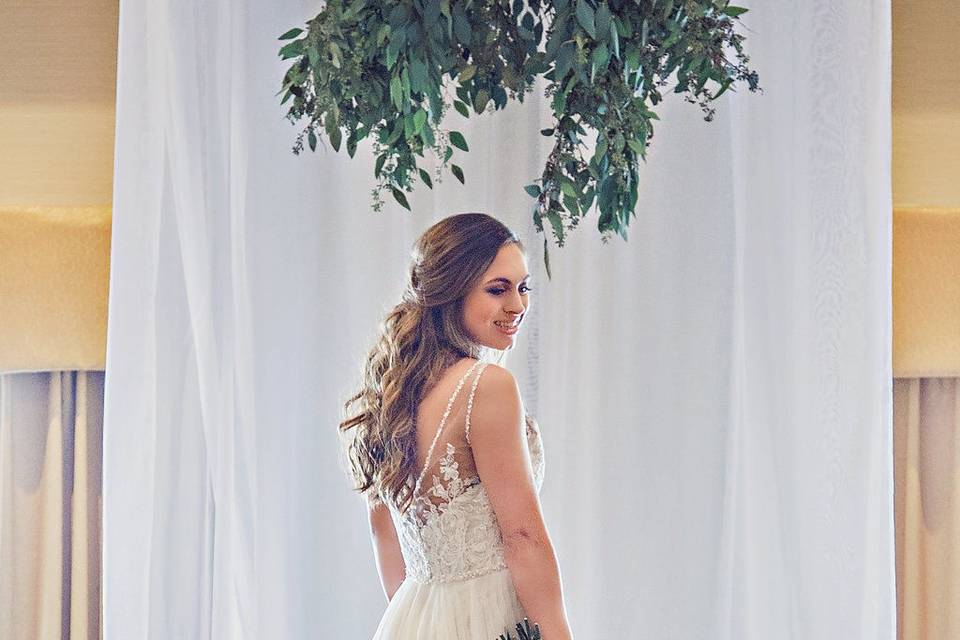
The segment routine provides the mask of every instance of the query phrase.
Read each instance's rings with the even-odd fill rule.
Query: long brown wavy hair
[[[360,389],[345,402],[343,409],[346,417],[339,425],[339,433],[344,437],[350,473],[356,490],[376,502],[387,499],[401,511],[405,511],[412,500],[412,485],[409,481],[416,472],[416,441],[415,418],[418,404],[447,367],[463,357],[480,358],[485,349],[463,328],[462,317],[464,299],[493,261],[502,246],[513,243],[523,250],[523,244],[511,230],[495,218],[483,213],[463,213],[444,218],[425,231],[415,243],[401,301],[390,310],[380,325],[377,338],[364,363]]]

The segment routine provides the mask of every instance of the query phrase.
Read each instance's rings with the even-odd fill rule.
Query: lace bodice
[[[418,582],[451,582],[485,575],[506,567],[501,533],[483,485],[472,464],[472,457],[469,452],[469,417],[476,385],[486,364],[478,361],[466,373],[452,396],[433,443],[437,443],[452,405],[465,379],[479,366],[467,403],[466,424],[467,446],[459,448],[448,441],[437,461],[436,471],[427,481],[425,472],[417,482],[419,488],[410,507],[402,514],[391,506],[392,513],[406,567],[406,578]],[[526,440],[537,490],[542,486],[544,471],[544,452],[539,430],[533,418],[526,416]],[[430,452],[424,470],[430,468]]]

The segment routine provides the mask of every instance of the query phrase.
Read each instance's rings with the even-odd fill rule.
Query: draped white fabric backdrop
[[[297,158],[289,150],[294,135],[274,94],[285,66],[275,57],[278,35],[318,11],[317,2],[123,0],[121,9],[112,270],[104,445],[104,617],[106,638],[367,638],[385,606],[377,579],[361,501],[349,492],[338,458],[334,426],[380,316],[397,298],[411,243],[421,231],[444,215],[475,209],[495,214],[529,239],[535,310],[507,364],[522,381],[526,404],[542,425],[548,459],[543,504],[562,567],[570,615],[577,637],[749,640],[894,638],[890,318],[890,14],[887,0],[752,3],[747,44],[766,94],[726,93],[711,124],[674,95],[662,107],[630,242],[599,243],[594,213],[565,249],[552,251],[553,282],[542,273],[541,238],[532,234],[524,186],[537,176],[546,152],[547,107],[539,92],[504,112],[452,122],[467,134],[466,188],[450,176],[434,193],[422,187],[411,199],[413,215],[390,202],[381,213],[370,212],[372,152],[364,143],[353,161],[329,149]]]

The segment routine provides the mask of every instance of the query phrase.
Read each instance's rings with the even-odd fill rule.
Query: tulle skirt
[[[421,583],[405,580],[394,594],[372,640],[494,640],[508,631],[516,638],[516,623],[523,620],[524,614],[507,568],[493,573],[463,581],[440,583]]]

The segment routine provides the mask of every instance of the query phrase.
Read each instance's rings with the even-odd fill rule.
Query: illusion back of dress
[[[477,360],[463,375],[450,399],[427,454],[427,458],[418,479],[411,482],[414,492],[413,502],[403,514],[391,505],[392,514],[406,568],[406,579],[419,583],[443,583],[461,581],[486,575],[506,568],[502,538],[495,515],[475,466],[469,439],[471,411],[478,383],[487,364]],[[534,420],[526,416],[526,437],[537,491],[542,486],[544,469],[543,449],[539,431]],[[474,372],[467,399],[463,424],[447,424],[453,405],[465,384]]]

